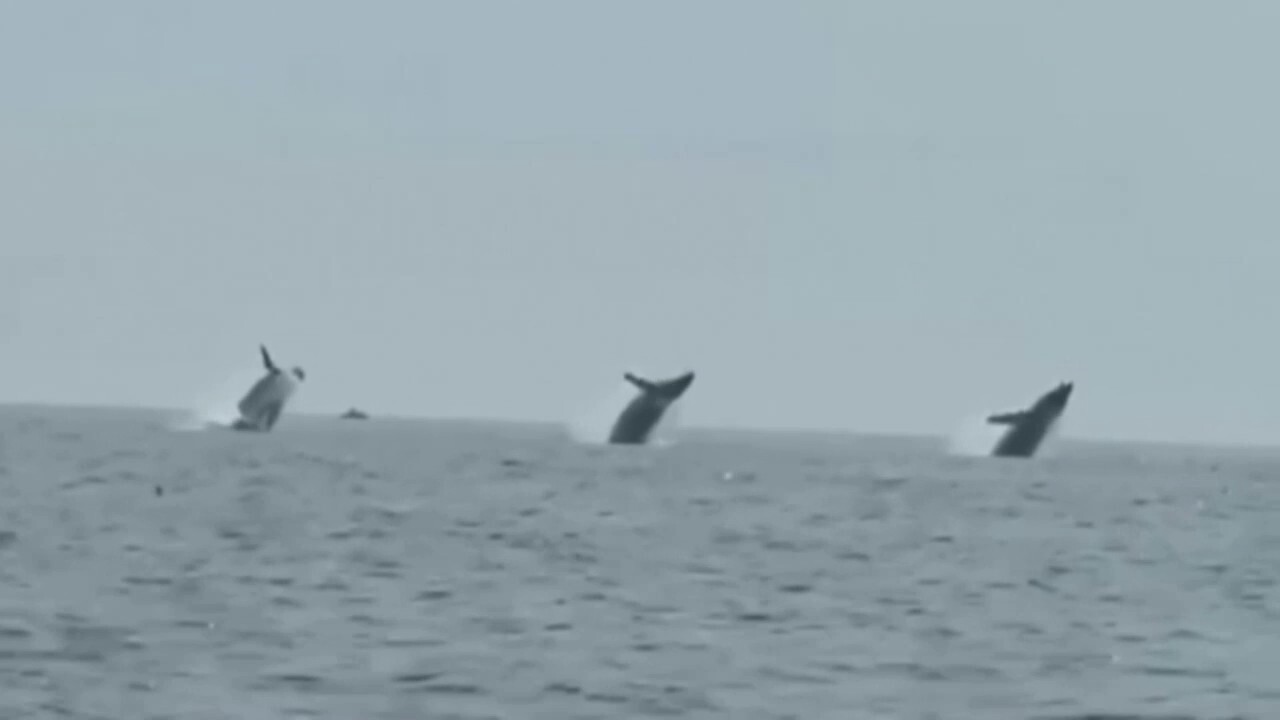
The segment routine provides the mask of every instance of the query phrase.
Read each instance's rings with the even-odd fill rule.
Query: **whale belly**
[[[993,450],[992,455],[999,457],[1033,457],[1057,418],[1047,420],[1039,419],[1030,420],[1009,430],[1001,439]]]
[[[269,430],[274,426],[287,402],[296,390],[296,384],[283,373],[275,373],[260,379],[240,401],[238,407],[241,417],[236,424],[241,429]]]

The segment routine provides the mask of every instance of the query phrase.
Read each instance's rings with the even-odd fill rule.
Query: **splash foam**
[[[169,427],[173,431],[185,432],[198,431],[229,426],[239,415],[237,403],[245,388],[252,385],[256,381],[258,373],[242,371],[229,376],[209,389],[199,394],[187,410],[171,419]]]

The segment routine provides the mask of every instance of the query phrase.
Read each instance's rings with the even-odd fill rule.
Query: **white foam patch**
[[[1039,449],[1036,455],[1039,457],[1052,457],[1058,455],[1059,444],[1057,441],[1060,435],[1065,418],[1065,413],[1057,419],[1048,429]]]
[[[638,390],[628,382],[623,381],[610,389],[596,394],[595,400],[573,415],[566,423],[566,430],[572,439],[582,444],[606,444],[611,430],[619,415],[629,402],[636,397]]]
[[[682,424],[683,397],[669,407],[651,434],[650,444],[659,447],[669,447],[675,445],[678,441],[678,431]]]
[[[186,411],[176,415],[169,423],[169,429],[180,432],[199,431],[227,427],[239,417],[237,402],[261,375],[261,371],[245,370],[236,373],[219,382],[211,383],[208,389],[199,393]]]

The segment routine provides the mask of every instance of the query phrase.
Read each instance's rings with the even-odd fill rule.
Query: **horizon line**
[[[930,440],[946,440],[950,435],[942,433],[872,430],[832,427],[681,424],[684,429],[696,432],[747,433],[782,435],[819,435],[852,437]],[[1065,434],[1059,438],[1069,443],[1100,445],[1178,446],[1210,449],[1218,448],[1264,450],[1280,450],[1280,443],[1191,441],[1167,439],[1143,439]],[[518,418],[481,416],[441,416],[418,414],[391,413],[380,415],[370,413],[369,420],[419,421],[469,423],[488,423],[533,426],[561,426],[567,424],[568,420]],[[114,410],[181,413],[191,412],[190,408],[166,406],[51,402],[20,402],[0,401],[0,408],[24,408],[66,410]],[[313,419],[336,419],[347,410],[321,411],[310,410],[290,412],[296,416]]]

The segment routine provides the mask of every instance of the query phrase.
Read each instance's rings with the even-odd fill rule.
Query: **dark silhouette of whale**
[[[1028,409],[992,415],[987,419],[990,424],[1010,426],[991,452],[994,457],[1032,457],[1038,449],[1048,432],[1063,414],[1073,392],[1073,382],[1064,382],[1042,396]]]
[[[297,388],[297,382],[305,380],[305,371],[300,367],[293,367],[288,374],[275,365],[265,345],[260,345],[260,351],[266,374],[255,383],[238,404],[239,417],[230,425],[233,430],[267,432],[273,428],[283,411],[285,405]]]
[[[613,444],[643,444],[647,442],[651,434],[669,407],[685,393],[696,377],[692,371],[676,378],[660,382],[655,382],[627,373],[623,375],[625,379],[641,391],[626,407],[615,422],[609,437],[609,442]]]

